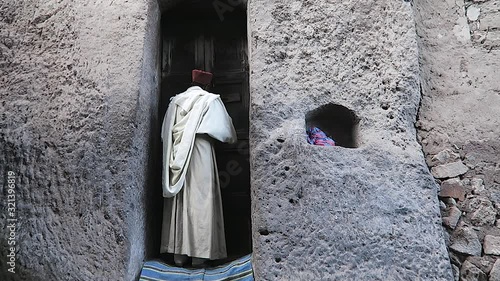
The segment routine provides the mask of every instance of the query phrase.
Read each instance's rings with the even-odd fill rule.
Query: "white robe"
[[[224,226],[221,197],[215,153],[212,143],[214,139],[224,142],[234,143],[237,139],[231,118],[228,114],[219,96],[203,90],[195,86],[172,98],[162,125],[163,157],[163,175],[162,184],[164,200],[162,235],[160,253],[167,252],[177,254],[183,254],[193,257],[213,259],[221,259],[227,257],[224,230]]]

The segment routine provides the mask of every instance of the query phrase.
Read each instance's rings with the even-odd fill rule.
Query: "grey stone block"
[[[467,166],[464,165],[461,161],[436,166],[431,169],[433,176],[440,179],[447,178],[455,177],[466,173],[468,170]]]
[[[488,278],[486,274],[478,268],[471,263],[467,261],[465,261],[462,266],[460,270],[460,280],[465,281],[488,281]]]
[[[477,235],[474,230],[468,227],[464,227],[457,229],[453,232],[451,242],[452,240],[452,244],[449,248],[459,253],[468,255],[481,256],[482,247]]]
[[[484,250],[485,254],[500,255],[500,236],[486,235],[484,239]]]

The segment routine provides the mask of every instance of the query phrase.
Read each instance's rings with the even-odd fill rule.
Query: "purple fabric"
[[[316,127],[314,127],[306,130],[307,134],[307,139],[308,143],[315,145],[324,146],[335,146],[335,141],[331,138],[326,135],[322,130]]]

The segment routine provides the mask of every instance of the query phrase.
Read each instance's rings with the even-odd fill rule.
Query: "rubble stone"
[[[442,211],[446,210],[447,207],[446,204],[442,201],[440,199],[439,204],[440,208]]]
[[[457,162],[450,163],[437,166],[432,168],[431,171],[432,175],[437,178],[442,179],[446,178],[450,178],[465,174],[468,170],[468,167],[464,165],[461,161],[457,161]]]
[[[487,275],[482,271],[474,265],[468,261],[465,261],[462,265],[461,269],[460,270],[460,280],[463,281],[488,281]]]
[[[500,281],[500,259],[497,259],[492,268],[489,274],[489,280],[492,281]]]
[[[477,114],[477,110],[469,113],[457,115],[456,112],[466,112],[470,108],[479,108],[483,111],[493,106],[485,107],[483,100],[488,100],[488,104],[494,104],[496,109],[500,103],[497,91],[493,92],[487,89],[498,88],[498,79],[493,79],[486,73],[495,73],[499,66],[499,63],[488,63],[493,61],[498,62],[500,41],[500,31],[492,26],[500,26],[500,15],[498,8],[499,1],[489,0],[452,0],[440,1],[424,0],[415,2],[417,11],[425,11],[425,15],[420,12],[421,22],[416,24],[422,34],[422,56],[427,63],[423,64],[425,81],[431,81],[423,90],[422,109],[419,120],[425,121],[427,127],[449,136],[445,142],[435,137],[430,131],[420,132],[421,136],[425,134],[428,145],[422,147],[430,164],[437,146],[440,152],[447,148],[460,152],[460,157],[470,170],[465,173],[462,185],[466,191],[466,200],[457,202],[457,208],[463,211],[455,231],[465,226],[472,228],[476,226],[475,231],[482,246],[486,235],[500,236],[500,220],[497,220],[497,227],[493,227],[489,224],[477,225],[490,219],[491,209],[485,204],[482,211],[469,208],[469,202],[474,195],[484,196],[497,208],[496,212],[500,215],[500,195],[496,201],[495,191],[500,193],[500,175],[497,170],[500,164],[500,142],[498,138],[500,130],[500,111],[490,111],[486,114]],[[469,256],[465,258],[484,273],[468,279],[465,274],[461,280],[486,280],[485,275],[490,274],[490,280],[500,281],[500,277],[493,277],[494,270],[490,270],[498,256],[487,255],[485,256]],[[459,40],[455,39],[449,27],[446,31],[443,26],[452,24],[456,20],[454,31]],[[454,253],[463,263],[464,254],[457,253],[450,249],[450,258]],[[471,45],[468,37],[471,33],[477,38]],[[475,54],[467,57],[461,56],[464,50]],[[440,15],[435,18],[425,16],[434,12]],[[444,219],[449,209],[445,209],[441,212]],[[462,104],[460,101],[465,99],[472,101]],[[459,148],[455,150],[450,144],[456,144]],[[482,266],[486,258],[488,266]],[[444,109],[454,104],[451,110]],[[497,265],[500,276],[500,261]],[[430,22],[435,26],[428,29]],[[453,74],[447,75],[448,71],[453,71]],[[444,203],[447,198],[440,198]],[[475,222],[470,222],[471,216]],[[485,31],[480,32],[479,27]],[[458,268],[462,266],[455,264]]]
[[[460,268],[463,262],[464,261],[462,257],[458,256],[460,255],[452,251],[450,251],[449,254],[450,262]]]
[[[456,206],[457,204],[455,199],[450,197],[445,197],[441,199],[443,200],[442,201],[448,206],[452,206],[452,205]]]
[[[460,275],[460,267],[459,269],[456,265],[452,264],[452,268],[454,279],[455,281],[459,281]]]
[[[496,185],[496,184],[492,186],[491,190],[492,190],[489,197],[493,203],[497,204],[498,205],[497,208],[500,208],[500,191],[496,191],[499,190],[500,190],[500,185]]]
[[[484,182],[483,184],[483,179],[475,177],[470,181],[472,189],[474,194],[479,194],[484,191],[485,191]]]
[[[468,209],[470,213],[468,216],[473,224],[477,226],[492,225],[495,223],[496,215],[496,210],[491,202],[487,198],[478,196],[470,200],[468,205]]]
[[[455,206],[451,206],[446,212],[447,217],[446,215],[442,220],[444,225],[454,230],[461,216],[462,212]]]
[[[482,257],[474,256],[470,256],[466,259],[480,269],[482,271],[487,274],[490,272],[496,260],[495,256],[491,256],[485,255],[487,256],[480,256]]]
[[[480,8],[474,5],[472,5],[467,8],[467,12],[466,14],[468,18],[470,21],[474,21],[478,20],[478,19],[480,15]]]
[[[460,155],[452,150],[450,149],[446,149],[441,151],[432,157],[431,160],[430,166],[436,166],[434,165],[444,164],[452,162],[454,162],[460,159]]]
[[[500,236],[486,235],[484,239],[484,250],[485,254],[500,255]]]
[[[456,229],[452,235],[452,245],[449,247],[455,252],[468,255],[481,256],[482,246],[477,235],[471,228],[467,227]]]
[[[456,179],[445,180],[441,185],[441,189],[439,193],[440,198],[441,197],[449,197],[457,199],[461,201],[465,199],[466,190],[465,189],[461,184],[460,180]]]
[[[453,29],[453,32],[458,40],[464,43],[470,41],[470,29],[466,18],[465,17],[461,17],[459,18],[458,18],[455,25]]]

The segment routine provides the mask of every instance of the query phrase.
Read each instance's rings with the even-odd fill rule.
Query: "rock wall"
[[[137,276],[142,261],[152,246],[146,238],[150,217],[145,208],[147,199],[153,196],[152,170],[148,169],[151,158],[148,153],[156,144],[158,89],[158,38],[159,10],[155,1],[10,1],[0,1],[0,94],[2,98],[1,109],[0,138],[1,210],[0,229],[2,229],[0,275],[0,280],[133,280]],[[15,182],[16,254],[15,274],[8,272],[7,257],[9,249],[4,238],[8,237],[7,222],[7,171],[15,172]]]
[[[481,38],[489,29],[470,27],[478,20],[453,20],[441,22],[435,9],[463,16],[452,3],[433,3],[397,1],[371,1],[253,0],[248,3],[249,44],[250,58],[252,201],[254,264],[256,280],[387,280],[388,276],[403,280],[452,280],[452,272],[441,225],[437,185],[426,164],[414,125],[420,101],[422,105],[419,117],[420,137],[434,176],[456,179],[447,182],[449,194],[463,196],[466,206],[481,206],[497,215],[496,195],[498,186],[497,132],[493,123],[498,93],[493,75],[499,71],[492,37]],[[158,115],[158,38],[159,10],[155,1],[34,1],[0,2],[0,86],[1,102],[0,163],[2,198],[8,198],[7,171],[16,173],[16,275],[8,273],[6,240],[2,238],[0,280],[135,280],[142,261],[157,252],[159,206],[147,206],[161,193],[157,187]],[[477,226],[473,221],[482,221],[483,216],[463,215],[458,201],[443,198],[445,223],[451,226],[459,213],[455,236],[472,241],[476,248],[452,258],[452,263],[475,275],[499,274],[490,261],[496,253],[497,235],[492,224]],[[355,112],[360,119],[358,148],[320,147],[305,143],[305,113],[329,103],[342,104]],[[2,237],[8,237],[7,199],[0,202]],[[479,257],[477,243],[492,255]],[[165,9],[179,1],[160,1]],[[467,26],[474,42],[465,41]],[[464,101],[475,103],[477,110],[471,110]],[[421,51],[422,73],[419,68],[419,46]],[[450,103],[458,108],[444,109]],[[425,96],[421,102],[420,85]]]
[[[411,3],[403,1],[343,1],[253,0],[248,3],[249,26],[251,107],[251,152],[254,264],[257,280],[452,280],[451,269],[443,237],[437,197],[437,186],[429,172],[416,137],[415,123],[420,100],[420,79],[416,33]],[[307,112],[327,103],[337,103],[354,110],[360,119],[358,149],[313,146],[306,143],[304,118]]]
[[[440,201],[444,230],[456,280],[500,280],[500,230],[499,226],[500,204],[500,142],[498,138],[500,131],[500,39],[500,7],[498,1],[433,1],[419,0],[414,3],[421,55],[422,83],[422,104],[419,115],[418,128],[418,136],[423,146],[427,162],[440,186]]]

